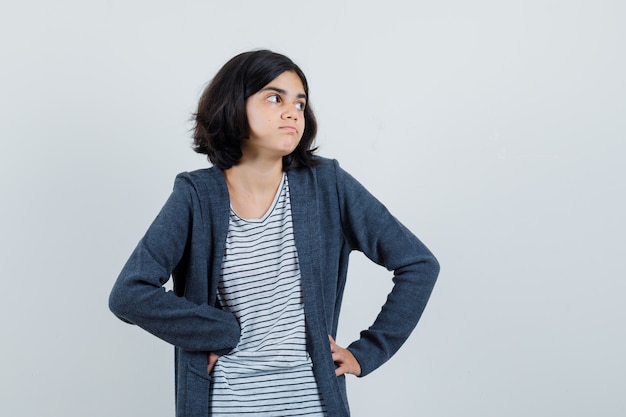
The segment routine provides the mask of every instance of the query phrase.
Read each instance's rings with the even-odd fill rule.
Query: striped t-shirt
[[[305,322],[298,261],[292,226],[291,211],[287,176],[283,174],[283,178],[271,207],[261,219],[250,220],[239,218],[231,208],[228,233],[217,297],[223,308],[232,312],[237,318],[241,327],[241,340],[232,352],[219,358],[213,370],[210,397],[211,417],[242,415],[267,416],[325,416],[325,408],[314,377],[311,360],[306,350]]]

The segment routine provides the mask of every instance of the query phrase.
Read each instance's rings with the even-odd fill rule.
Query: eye
[[[267,101],[274,103],[279,103],[280,101],[280,97],[274,93],[266,98]]]
[[[306,106],[306,103],[302,102],[297,102],[296,104],[296,108],[301,111],[305,111],[304,110]]]

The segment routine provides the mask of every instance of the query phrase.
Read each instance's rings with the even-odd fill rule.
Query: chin
[[[292,143],[286,144],[286,146],[284,148],[284,156],[288,155],[292,153],[296,150],[299,143],[299,140],[296,144]]]

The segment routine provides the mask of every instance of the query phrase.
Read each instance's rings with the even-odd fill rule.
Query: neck
[[[243,157],[239,164],[232,167],[224,171],[227,182],[231,185],[236,185],[238,188],[243,189],[248,193],[255,194],[268,192],[273,193],[276,189],[281,180],[283,172],[282,160],[267,161],[256,160],[250,161]]]
[[[226,181],[229,193],[231,206],[236,213],[243,218],[250,219],[257,219],[262,217],[270,207],[281,181],[283,173],[282,166],[282,160],[277,163],[263,163],[259,162],[253,163],[247,161],[242,158],[242,162],[224,171]]]

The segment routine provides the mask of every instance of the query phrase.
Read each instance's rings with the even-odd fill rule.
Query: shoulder
[[[292,175],[297,182],[301,181],[306,182],[310,181],[318,186],[328,186],[340,188],[345,187],[350,188],[354,186],[360,186],[357,180],[348,172],[341,167],[338,160],[319,156],[315,156],[314,159],[317,163],[314,167],[302,167],[293,169],[288,172],[291,178]]]
[[[350,188],[354,186],[362,186],[348,171],[344,170],[337,159],[318,157],[319,165],[315,167],[318,172],[318,177],[323,181],[330,181],[340,187],[346,187]]]
[[[211,167],[192,171],[181,172],[176,176],[174,184],[174,193],[177,193],[189,195],[192,199],[197,199],[205,203],[208,201],[215,202],[228,198],[228,193],[222,170],[214,166]]]
[[[315,169],[323,172],[328,171],[334,171],[339,165],[338,161],[335,159],[318,156],[315,156],[314,159],[317,163],[317,165],[313,168]]]
[[[335,178],[339,169],[339,165],[338,160],[315,155],[313,159],[315,161],[316,165],[312,167],[300,167],[293,170],[302,173],[306,172],[318,178],[324,179],[329,178]]]
[[[222,171],[215,166],[211,166],[211,167],[189,171],[179,173],[176,177],[177,180],[182,180],[191,183],[196,183],[206,181],[217,181],[218,177],[222,175]]]
[[[336,172],[338,165],[336,160],[318,156],[314,156],[314,160],[316,164],[313,166],[305,166],[289,169],[287,172],[290,182],[297,186],[306,188],[311,187],[317,188],[336,183]]]
[[[349,173],[342,168],[336,159],[325,158],[316,156],[315,160],[319,163],[314,167],[306,167],[296,168],[288,171],[290,186],[293,182],[294,187],[303,189],[316,190],[322,195],[329,196],[333,195],[338,197],[341,202],[356,200],[369,197],[369,193],[365,187]]]
[[[174,188],[184,188],[195,189],[199,191],[206,188],[211,189],[221,188],[220,187],[224,181],[223,172],[218,168],[212,165],[212,167],[182,172],[177,175],[175,179]]]

